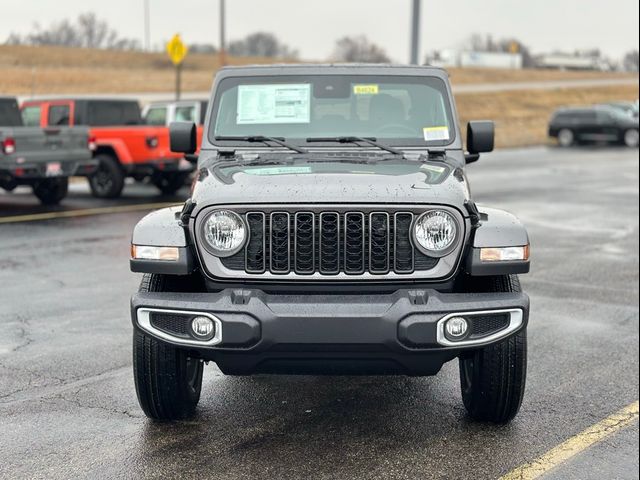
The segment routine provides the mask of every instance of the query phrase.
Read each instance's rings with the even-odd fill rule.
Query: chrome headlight
[[[416,246],[426,254],[432,256],[441,257],[449,253],[454,249],[457,242],[458,234],[458,223],[451,213],[443,210],[431,210],[421,215],[414,224],[414,239],[416,242]]]
[[[228,210],[217,210],[210,214],[203,223],[203,234],[207,250],[219,257],[228,257],[238,252],[243,246],[247,237],[245,225],[241,217],[235,212]]]

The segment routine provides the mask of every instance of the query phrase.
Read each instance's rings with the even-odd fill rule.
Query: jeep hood
[[[317,203],[418,203],[450,205],[458,208],[464,214],[464,203],[468,198],[468,189],[466,179],[462,170],[445,161],[385,160],[372,162],[345,160],[340,161],[312,160],[248,162],[241,163],[225,161],[200,169],[192,193],[192,199],[196,204],[196,209],[219,204],[242,204]]]

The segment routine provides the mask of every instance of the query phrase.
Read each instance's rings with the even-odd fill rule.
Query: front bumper
[[[402,290],[385,295],[272,295],[253,289],[228,290],[217,293],[138,293],[132,299],[132,318],[134,327],[163,341],[192,351],[194,355],[216,362],[222,371],[229,374],[272,373],[332,373],[369,374],[400,373],[415,375],[432,375],[438,372],[442,365],[464,351],[497,342],[525,328],[528,320],[529,298],[523,293],[445,294],[432,290]],[[163,312],[177,313],[188,323],[198,312],[218,320],[217,341],[206,344],[190,338],[180,338],[157,328],[148,319]],[[444,339],[442,333],[443,323],[452,314],[460,314],[478,323],[494,315],[508,315],[508,326],[483,337],[468,338],[456,344]]]

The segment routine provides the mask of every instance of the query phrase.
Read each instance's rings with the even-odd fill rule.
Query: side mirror
[[[191,122],[172,122],[169,127],[170,141],[170,150],[177,153],[192,154],[197,150],[197,129],[195,123]]]
[[[467,126],[467,140],[466,144],[468,153],[465,157],[466,159],[466,163],[471,163],[476,161],[480,158],[480,153],[490,152],[494,150],[495,129],[493,121],[470,121]]]

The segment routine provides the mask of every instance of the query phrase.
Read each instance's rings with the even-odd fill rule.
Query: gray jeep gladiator
[[[57,204],[67,195],[69,175],[88,175],[95,171],[98,163],[92,157],[91,144],[88,129],[83,127],[74,128],[66,127],[45,128],[25,126],[16,99],[12,97],[0,97],[0,188],[10,191],[21,185],[26,185],[31,187],[35,196],[45,205]]]
[[[529,299],[521,290],[517,275],[529,272],[529,240],[526,230],[514,216],[501,210],[477,207],[471,197],[464,166],[494,148],[493,122],[469,122],[465,152],[446,71],[428,67],[353,65],[282,65],[224,68],[216,76],[190,198],[182,206],[151,212],[136,225],[132,238],[131,270],[144,273],[139,291],[132,299],[134,379],[139,402],[146,415],[158,421],[192,416],[200,397],[204,364],[213,360],[224,374],[400,374],[420,376],[436,374],[445,363],[458,357],[463,402],[471,418],[500,423],[510,421],[519,410],[525,386]],[[192,157],[198,146],[195,124],[175,123],[171,125],[172,149]]]

